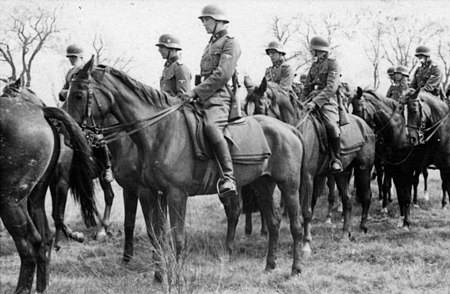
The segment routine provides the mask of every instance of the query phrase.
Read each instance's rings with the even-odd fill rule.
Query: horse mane
[[[394,99],[388,98],[384,96],[375,90],[371,89],[367,89],[362,92],[370,94],[367,96],[365,96],[372,104],[379,108],[386,110],[389,108],[389,110],[395,111],[400,108],[400,104],[396,101]]]
[[[166,93],[153,88],[138,81],[122,71],[109,66],[103,65],[97,65],[96,70],[104,71],[105,73],[109,73],[116,78],[126,86],[140,99],[149,103],[154,106],[161,107],[168,107],[180,102],[176,98],[171,96]]]
[[[449,112],[449,106],[438,98],[427,92],[421,91],[418,98],[429,106],[431,110],[432,121],[437,121],[440,119]]]

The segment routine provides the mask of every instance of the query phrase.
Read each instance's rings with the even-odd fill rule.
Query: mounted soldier
[[[228,123],[231,106],[232,94],[228,84],[234,75],[236,70],[237,62],[241,54],[240,46],[236,40],[227,33],[227,26],[229,20],[224,11],[216,5],[208,5],[203,8],[199,17],[207,33],[212,35],[212,36],[203,53],[200,64],[201,75],[196,78],[196,86],[185,94],[184,93],[183,100],[195,100],[204,108],[205,132],[212,146],[222,170],[224,176],[219,180],[218,187],[218,192],[220,197],[224,197],[228,195],[237,195],[236,182],[235,182],[233,166],[229,148],[223,134],[223,129]]]
[[[310,41],[310,52],[316,61],[312,65],[307,76],[305,87],[305,97],[308,97],[306,107],[310,110],[317,109],[321,114],[327,130],[329,144],[332,150],[332,159],[330,163],[330,170],[332,173],[344,171],[340,157],[341,146],[340,137],[340,129],[339,124],[340,120],[339,113],[339,106],[336,93],[340,84],[340,69],[336,60],[329,58],[329,42],[320,37],[313,37]]]
[[[270,58],[272,62],[272,66],[267,68],[265,72],[265,76],[267,81],[271,81],[281,86],[280,87],[288,92],[293,91],[292,87],[294,79],[294,71],[290,64],[286,62],[285,56],[286,52],[283,45],[278,41],[273,41],[268,44],[265,50],[266,53]]]
[[[69,60],[72,66],[66,75],[65,79],[65,83],[62,89],[59,94],[59,100],[63,102],[66,100],[71,80],[76,73],[81,70],[84,65],[83,55],[84,53],[83,48],[75,44],[68,46],[66,50],[66,56]],[[96,147],[93,148],[93,153],[94,157],[104,165],[103,177],[105,181],[111,182],[114,180],[113,173],[112,174],[110,155],[108,148],[105,144],[104,146]],[[102,135],[94,135],[97,136],[104,136]]]
[[[396,67],[394,71],[394,79],[396,84],[391,91],[391,95],[386,97],[388,97],[394,99],[394,100],[403,104],[406,102],[402,100],[403,94],[409,87],[409,71],[405,66],[399,65],[401,66]]]
[[[387,71],[387,74],[389,78],[389,80],[391,84],[387,92],[386,97],[391,98],[392,96],[392,91],[395,90],[397,85],[396,84],[394,77],[395,67],[389,67]]]
[[[445,101],[445,95],[442,86],[443,73],[439,66],[431,59],[430,55],[431,51],[429,47],[425,46],[420,46],[416,48],[415,56],[420,60],[421,65],[415,72],[413,78],[411,82],[411,87],[415,90],[422,90],[428,92],[437,97]]]
[[[179,39],[172,35],[168,34],[164,34],[159,37],[159,41],[155,44],[159,49],[162,58],[166,60],[160,81],[160,90],[166,92],[173,96],[179,96],[184,93],[185,93],[191,89],[191,81],[192,77],[188,68],[180,59],[179,53],[182,49]]]
[[[79,46],[75,44],[71,45],[69,45],[66,50],[66,57],[68,58],[72,68],[67,72],[64,85],[62,89],[59,93],[59,100],[63,102],[66,100],[70,83],[70,81],[75,73],[76,73],[81,69],[84,64],[83,55],[84,54],[83,49]]]

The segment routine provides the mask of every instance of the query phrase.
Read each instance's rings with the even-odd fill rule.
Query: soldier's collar
[[[273,67],[276,68],[280,66],[284,63],[284,58],[280,58],[280,59],[273,63]]]
[[[228,33],[226,29],[223,30],[218,32],[212,35],[212,36],[210,40],[210,42],[214,42],[216,41]]]
[[[179,59],[179,56],[177,55],[168,59],[167,60],[164,65],[165,66],[167,67],[168,66],[175,62]]]

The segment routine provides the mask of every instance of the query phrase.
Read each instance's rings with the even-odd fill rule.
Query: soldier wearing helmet
[[[305,96],[309,102],[306,105],[308,110],[316,109],[320,111],[324,120],[327,131],[329,143],[332,150],[332,159],[330,163],[330,171],[334,173],[343,171],[343,167],[340,158],[340,131],[339,124],[340,120],[339,113],[339,107],[336,93],[340,85],[340,68],[336,60],[329,58],[329,42],[320,37],[313,37],[310,41],[310,51],[312,55],[316,60],[312,65],[308,73],[305,86]]]
[[[442,85],[441,86],[443,76],[442,71],[438,65],[430,58],[431,49],[425,46],[420,46],[416,48],[415,56],[420,60],[421,65],[415,72],[413,78],[411,82],[411,88],[416,89],[414,90],[420,89],[430,93],[438,97],[441,95]]]
[[[159,41],[155,44],[159,49],[162,58],[166,60],[160,81],[160,90],[166,92],[173,96],[181,95],[191,89],[191,74],[187,66],[183,64],[178,53],[182,48],[179,40],[175,36],[168,34],[164,34],[159,37]]]
[[[396,81],[395,81],[394,77],[395,67],[392,67],[392,66],[388,68],[387,73],[388,76],[391,83],[391,84],[387,92],[386,97],[391,98],[393,94],[393,91],[396,91],[397,87]]]
[[[80,70],[84,64],[83,57],[83,49],[79,46],[75,44],[71,44],[73,45],[69,45],[66,49],[66,56],[69,60],[70,63],[72,67],[67,73],[65,78],[65,82],[63,87],[59,94],[59,100],[61,101],[65,101],[67,97],[69,87],[72,76]]]
[[[220,197],[236,196],[237,192],[231,155],[226,141],[223,135],[223,129],[226,125],[229,117],[231,102],[231,92],[228,86],[228,83],[235,73],[237,65],[241,52],[238,42],[227,33],[227,24],[229,21],[224,11],[216,5],[208,5],[203,8],[199,17],[207,33],[212,35],[212,36],[203,53],[200,64],[200,75],[201,81],[198,81],[196,76],[196,86],[190,91],[183,96],[183,100],[195,100],[204,108],[205,132],[212,146],[220,164],[224,175],[220,180],[218,184],[218,192]]]
[[[288,92],[293,91],[292,87],[294,79],[294,71],[292,67],[287,63],[285,58],[286,52],[284,48],[282,43],[278,41],[273,41],[268,44],[265,50],[266,54],[269,56],[272,62],[272,66],[267,68],[265,72],[265,77],[267,81],[271,81],[279,85],[280,87]]]
[[[394,79],[396,84],[395,85],[390,94],[392,95],[386,97],[391,98],[399,102],[404,103],[404,101],[401,101],[403,96],[404,91],[408,90],[409,86],[409,70],[405,66],[399,65],[401,66],[396,67],[394,71]]]

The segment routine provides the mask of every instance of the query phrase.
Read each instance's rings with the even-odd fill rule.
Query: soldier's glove
[[[316,107],[317,106],[316,103],[311,101],[312,102],[308,102],[306,105],[306,107],[307,111],[313,111]]]
[[[183,102],[189,102],[189,103],[194,101],[194,98],[191,96],[185,93],[183,94],[181,94],[180,97]]]

